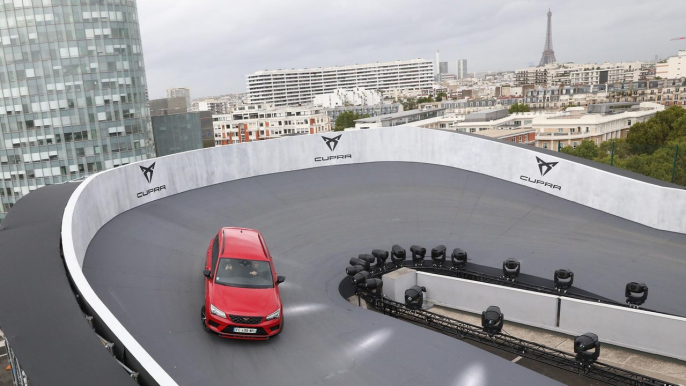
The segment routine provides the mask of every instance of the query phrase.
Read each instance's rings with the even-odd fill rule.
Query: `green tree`
[[[614,166],[665,181],[672,181],[672,174],[674,170],[674,183],[681,185],[686,185],[686,110],[678,106],[674,106],[658,113],[647,121],[634,124],[631,128],[626,139],[615,139],[603,142],[598,146],[589,141],[584,141],[575,149],[571,147],[566,147],[560,150],[565,153],[608,164],[612,163]]]
[[[447,99],[447,94],[444,92],[439,92],[437,95],[435,100],[438,102],[440,102],[444,99]]]
[[[597,145],[593,141],[587,140],[583,140],[580,145],[575,148],[571,146],[562,147],[561,152],[572,155],[587,159],[592,160],[598,157],[599,153],[599,149]]]
[[[509,109],[509,113],[511,114],[521,112],[529,112],[531,111],[529,105],[525,104],[522,104],[516,103],[512,105],[511,105]]]
[[[418,103],[416,99],[417,98],[406,98],[404,99],[400,98],[399,97],[398,102],[402,104],[403,108],[404,111],[413,110],[418,108]]]
[[[673,141],[686,136],[686,110],[679,106],[672,106],[658,113],[652,118],[645,122],[640,122],[632,125],[627,137],[627,141],[631,148],[632,153],[637,154],[651,154],[669,141]]]
[[[334,125],[334,131],[342,131],[347,128],[355,127],[355,120],[369,117],[368,113],[362,116],[352,111],[343,111],[337,118]]]

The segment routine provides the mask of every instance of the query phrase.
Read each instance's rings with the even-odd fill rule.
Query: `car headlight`
[[[268,322],[268,320],[278,319],[280,316],[281,309],[277,309],[276,311],[270,314],[265,318]]]
[[[224,318],[226,318],[226,314],[222,311],[214,306],[215,305],[210,304],[211,308],[211,314]]]

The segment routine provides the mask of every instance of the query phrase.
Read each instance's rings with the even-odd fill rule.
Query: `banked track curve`
[[[88,248],[82,270],[98,296],[149,354],[181,385],[218,384],[354,385],[551,384],[555,382],[459,341],[348,304],[337,291],[349,257],[376,248],[390,248],[391,244],[459,247],[467,250],[474,262],[497,267],[508,256],[521,259],[523,272],[548,278],[556,268],[571,268],[576,274],[575,286],[621,302],[624,283],[640,279],[651,285],[649,307],[684,316],[686,304],[678,295],[686,289],[680,280],[686,270],[686,236],[649,228],[527,187],[454,168],[407,162],[379,162],[316,168],[253,177],[197,189],[146,204],[119,215],[100,229]],[[274,256],[278,273],[287,277],[282,289],[286,321],[284,334],[268,342],[246,342],[223,340],[202,331],[198,315],[203,300],[202,273],[203,255],[211,237],[221,226],[241,226],[261,229]]]

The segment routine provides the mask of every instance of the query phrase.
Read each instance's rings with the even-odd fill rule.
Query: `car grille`
[[[230,318],[233,323],[249,325],[259,324],[262,321],[263,317],[237,316],[239,315],[229,315]]]

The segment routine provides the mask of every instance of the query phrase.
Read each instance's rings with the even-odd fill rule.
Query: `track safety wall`
[[[66,207],[62,227],[63,246],[67,267],[80,294],[93,310],[121,341],[128,351],[161,384],[176,384],[126,330],[95,294],[81,271],[87,247],[99,229],[117,215],[143,204],[193,189],[254,176],[332,165],[392,161],[425,163],[452,167],[483,174],[522,185],[658,229],[686,233],[686,191],[637,180],[557,157],[551,153],[458,133],[402,126],[398,127],[309,135],[211,148],[176,154],[111,169],[90,177],[79,186]]]
[[[615,345],[679,359],[686,360],[686,318],[605,304],[597,303],[485,283],[405,269],[400,275],[396,271],[383,275],[384,285],[384,295],[397,302],[404,303],[404,290],[415,284],[426,288],[425,299],[437,305],[479,314],[490,306],[499,306],[506,320],[576,336],[589,332],[597,334],[601,341]]]
[[[682,360],[686,360],[686,318],[649,312],[638,309],[632,309],[567,298],[561,298],[560,332],[575,333],[594,332],[600,337],[601,341],[651,353],[668,356]]]
[[[537,327],[549,329],[556,329],[558,297],[552,295],[539,293],[491,284],[477,282],[417,271],[417,285],[427,287],[426,297],[436,304],[479,314],[490,306],[494,305],[499,306],[507,320]]]

